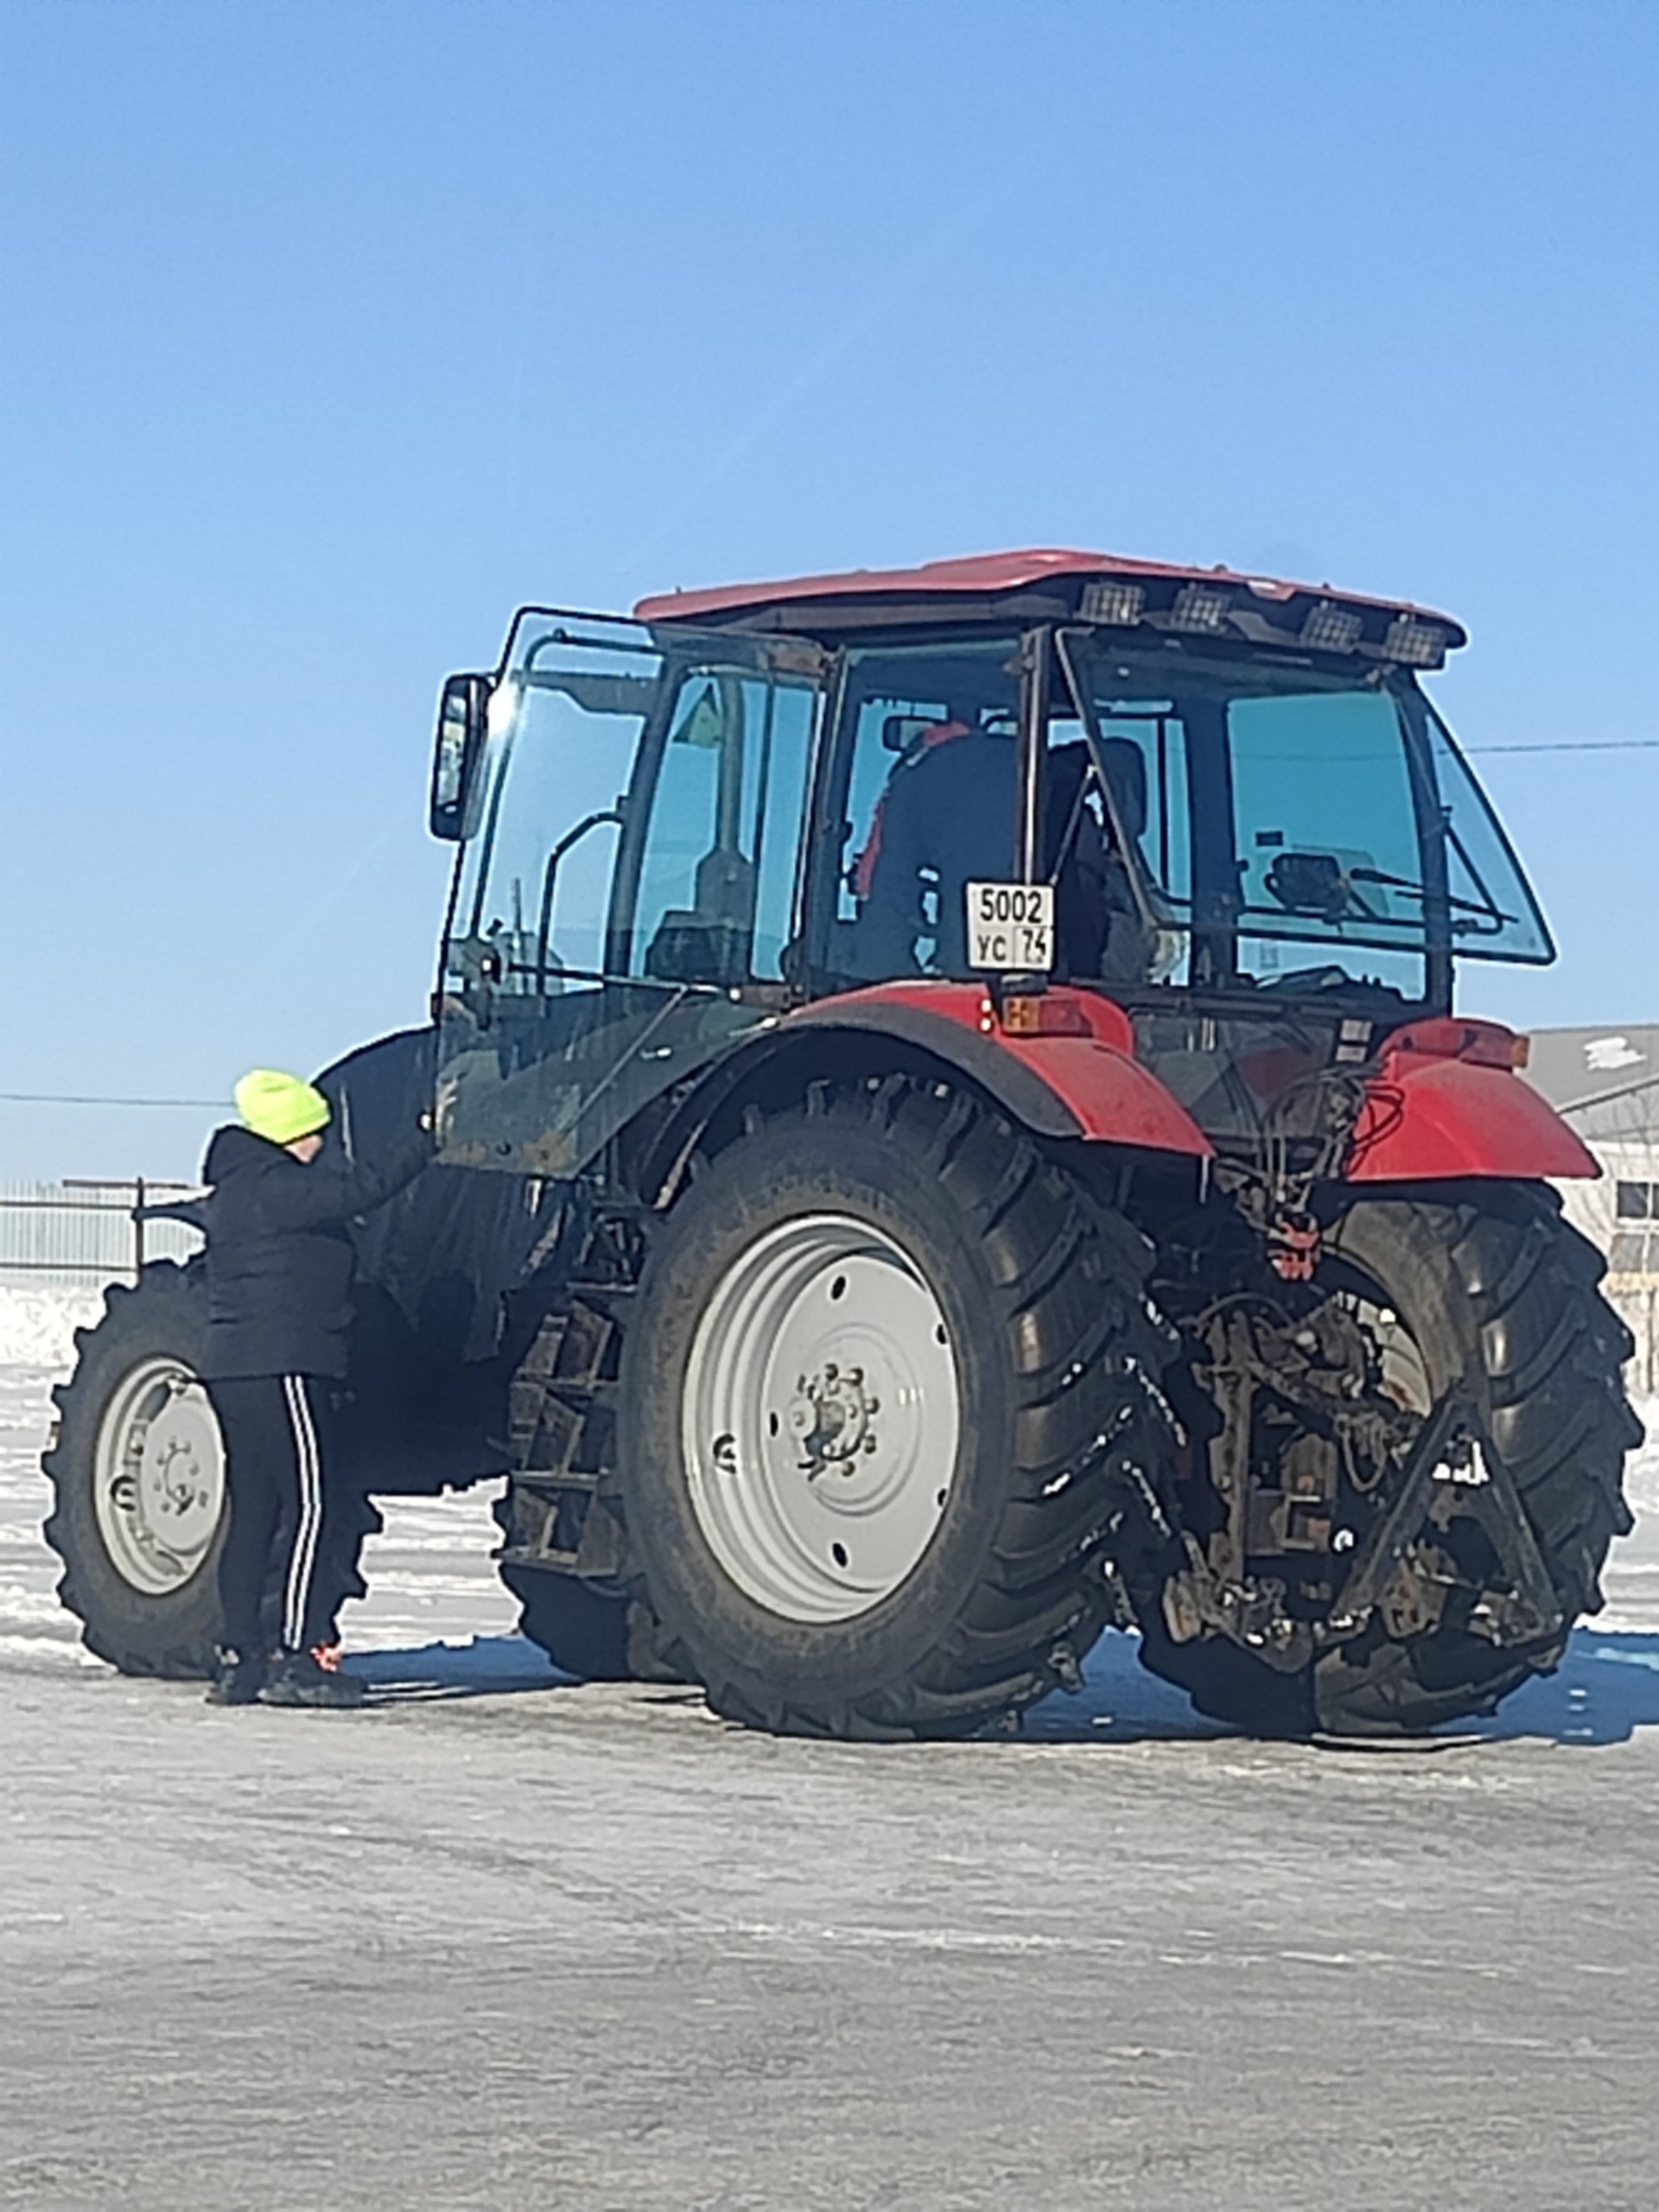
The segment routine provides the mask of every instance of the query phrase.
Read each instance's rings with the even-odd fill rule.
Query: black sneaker
[[[362,1681],[322,1662],[311,1651],[285,1651],[279,1655],[258,1694],[260,1702],[281,1707],[344,1708],[360,1707],[365,1700],[365,1687]]]
[[[218,1651],[215,1674],[206,1695],[206,1702],[219,1706],[239,1706],[251,1704],[257,1700],[267,1677],[267,1664],[263,1656],[245,1656],[233,1648],[220,1648]]]

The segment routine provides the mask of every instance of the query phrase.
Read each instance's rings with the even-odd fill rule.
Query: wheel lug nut
[[[873,1434],[869,1434],[865,1437],[862,1448],[867,1454],[874,1452],[878,1447],[878,1439]]]
[[[868,1415],[874,1415],[880,1411],[880,1402],[878,1397],[873,1395],[864,1400],[864,1409]]]

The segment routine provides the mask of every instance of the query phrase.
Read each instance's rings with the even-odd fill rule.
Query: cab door
[[[437,1065],[442,1158],[460,1164],[561,1178],[577,1173],[639,1109],[786,1003],[796,941],[803,830],[821,721],[827,657],[813,644],[540,613],[521,616],[491,703],[443,951]]]

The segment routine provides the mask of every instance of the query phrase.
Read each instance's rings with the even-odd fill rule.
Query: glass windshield
[[[1454,949],[1464,954],[1544,963],[1554,958],[1554,948],[1545,921],[1503,829],[1447,727],[1425,696],[1414,687],[1401,696],[1401,710],[1422,750],[1427,753],[1440,810],[1440,836]]]
[[[561,1178],[576,1173],[643,1108],[762,1020],[779,1003],[800,949],[798,865],[815,764],[824,656],[817,646],[782,636],[725,638],[615,619],[531,610],[519,616],[488,712],[486,740],[470,782],[440,992],[439,1052],[444,1157],[459,1165]]]
[[[628,810],[641,825],[624,908],[613,923],[617,961],[631,974],[673,982],[780,981],[793,940],[796,882],[817,722],[817,691],[811,682],[771,668],[733,668],[733,646],[723,643],[713,656],[676,667],[664,740],[647,749],[636,772]]]
[[[796,931],[797,867],[817,730],[819,685],[791,640],[709,639],[594,617],[524,615],[489,708],[486,741],[474,776],[447,959],[456,979],[537,998],[606,977],[683,987],[721,987],[780,980]]]
[[[486,744],[474,773],[449,950],[451,967],[465,980],[476,980],[480,958],[503,989],[520,993],[556,988],[560,976],[601,973],[611,878],[626,792],[642,729],[657,696],[663,658],[630,626],[585,624],[585,635],[567,645],[565,627],[541,616],[525,616],[518,624],[505,673],[490,700]]]
[[[1541,915],[1488,804],[1445,728],[1408,678],[1326,677],[1315,670],[1123,653],[1076,632],[1065,640],[1065,653],[1147,924],[1216,947],[1211,969],[1249,976],[1262,982],[1372,981],[1420,996],[1430,953],[1544,963],[1554,952]]]

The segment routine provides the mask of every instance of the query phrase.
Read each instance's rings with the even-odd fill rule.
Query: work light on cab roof
[[[1116,628],[1242,639],[1255,645],[1357,656],[1414,668],[1439,668],[1447,651],[1466,643],[1465,630],[1450,618],[1404,602],[1376,599],[1219,569],[1198,569],[1077,550],[1037,549],[933,563],[910,569],[860,570],[766,583],[660,594],[639,601],[634,612],[645,620],[783,621],[810,601],[815,626],[830,608],[917,607],[939,613],[950,605],[977,616],[1041,588],[1051,601],[1051,613]]]

